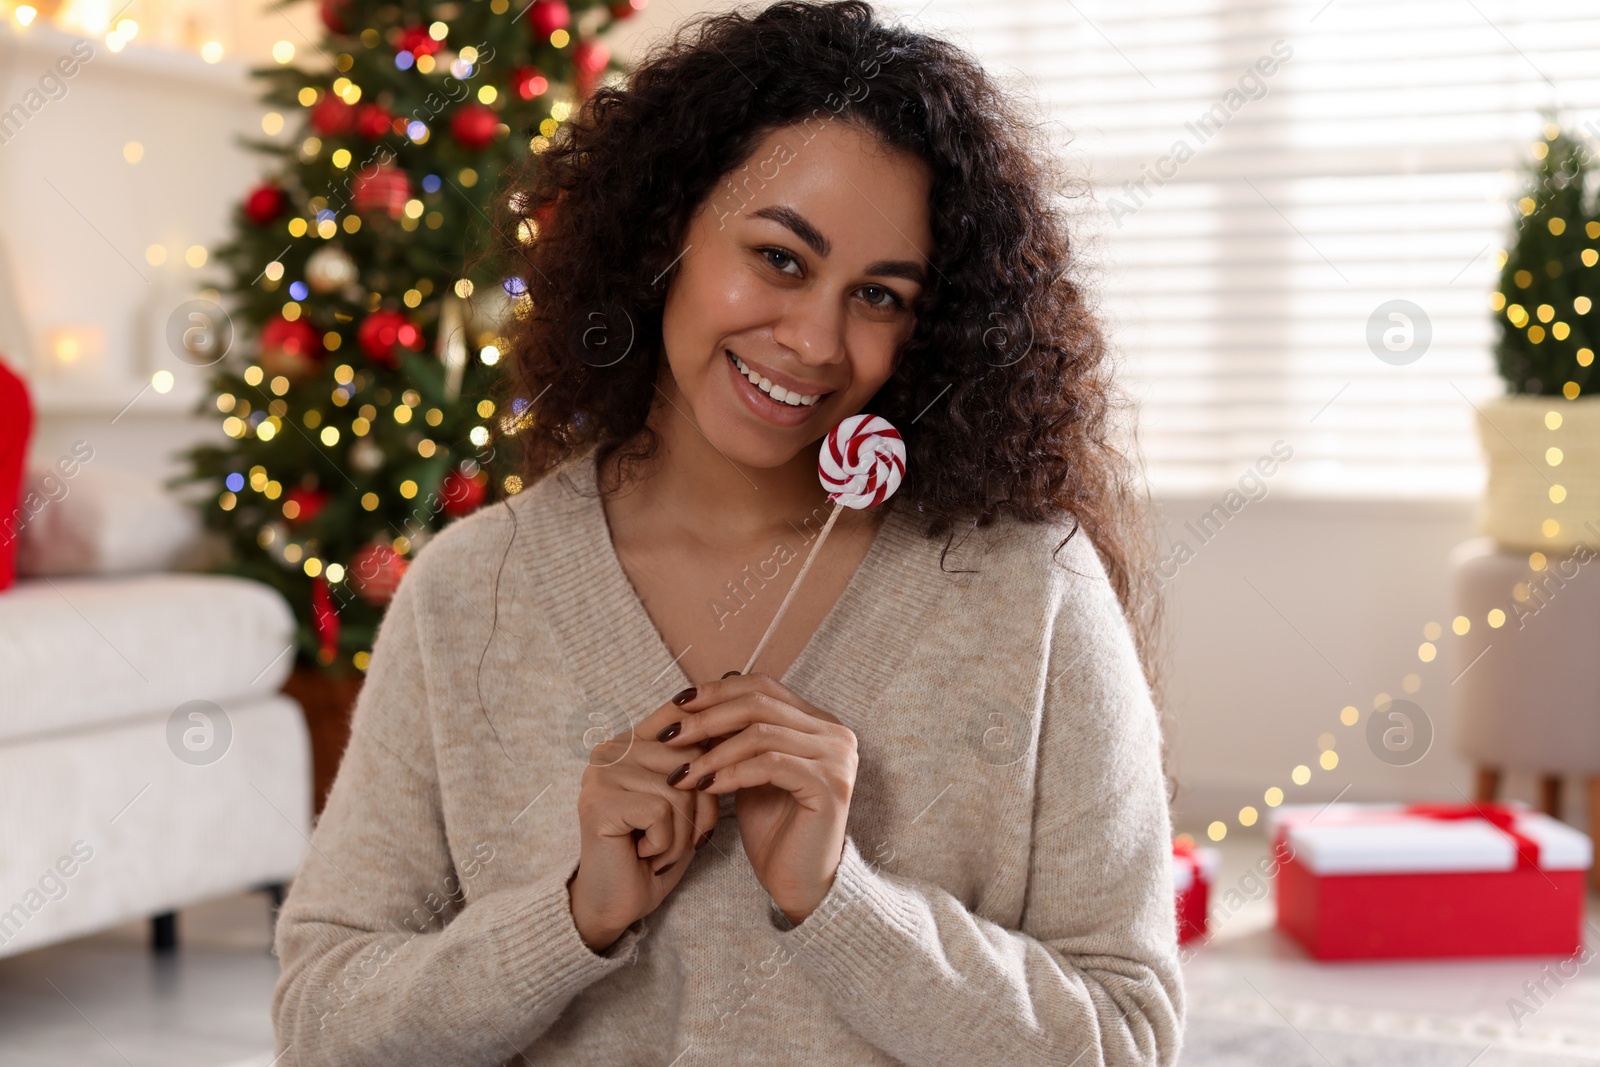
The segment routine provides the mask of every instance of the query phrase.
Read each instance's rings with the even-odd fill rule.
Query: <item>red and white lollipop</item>
[[[836,504],[855,509],[865,509],[878,506],[898,489],[905,473],[905,446],[901,435],[885,418],[862,413],[841,421],[827,436],[819,453],[819,478],[830,499]]]
[[[900,487],[906,468],[906,452],[903,439],[893,425],[881,417],[862,413],[850,417],[837,424],[824,440],[819,454],[818,469],[820,481],[834,506],[778,610],[741,673],[749,673],[772,636],[804,579],[819,549],[828,536],[843,508],[862,510],[879,506]]]

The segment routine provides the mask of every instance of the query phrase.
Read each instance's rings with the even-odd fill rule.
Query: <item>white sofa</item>
[[[149,573],[113,576],[36,575],[0,592],[0,958],[139,918],[161,916],[157,940],[172,929],[168,916],[185,905],[243,890],[281,886],[292,878],[307,847],[312,818],[311,760],[307,731],[298,705],[278,692],[294,661],[292,613],[277,592],[256,582],[205,574]]]

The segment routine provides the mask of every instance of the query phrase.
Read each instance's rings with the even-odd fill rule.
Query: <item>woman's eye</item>
[[[792,255],[779,248],[763,248],[758,250],[771,266],[785,273],[796,273],[785,268],[788,265],[793,265],[798,269],[798,264]]]
[[[872,285],[861,288],[861,292],[869,304],[876,308],[885,309],[896,308],[902,305],[900,297],[893,291],[884,287]]]

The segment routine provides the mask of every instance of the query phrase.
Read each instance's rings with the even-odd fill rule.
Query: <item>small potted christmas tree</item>
[[[1552,119],[1532,148],[1527,187],[1514,206],[1514,235],[1503,258],[1499,288],[1490,296],[1500,333],[1494,356],[1508,392],[1484,404],[1479,411],[1479,434],[1488,459],[1488,488],[1480,515],[1481,530],[1504,546],[1560,556],[1580,542],[1599,544],[1600,512],[1600,381],[1593,366],[1600,333],[1600,219],[1596,203],[1594,148],[1582,139],[1565,133]]]

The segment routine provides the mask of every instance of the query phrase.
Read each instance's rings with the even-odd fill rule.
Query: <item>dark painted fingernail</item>
[[[728,672],[721,677],[725,679],[736,676],[740,676],[741,672],[737,670],[733,670]]]
[[[671,870],[675,865],[676,861],[672,862],[655,871],[655,875],[659,876],[664,874]]]
[[[682,722],[674,722],[657,733],[657,737],[658,741],[666,741],[678,735],[681,731]]]
[[[697,687],[691,686],[683,690],[673,697],[671,702],[675,705],[681,706],[694,699],[697,693]]]
[[[667,782],[668,786],[676,785],[688,772],[690,764],[685,763],[673,771],[668,777]]]
[[[714,826],[702,834],[697,840],[695,847],[697,850],[704,846],[710,839],[714,832],[715,828]]]
[[[695,788],[698,790],[705,790],[715,779],[715,772],[700,779]]]

